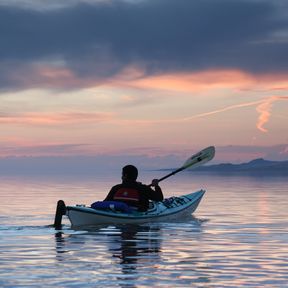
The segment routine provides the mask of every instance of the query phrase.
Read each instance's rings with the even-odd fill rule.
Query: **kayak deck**
[[[134,211],[131,213],[125,213],[109,209],[105,210],[95,209],[81,205],[71,206],[66,206],[66,213],[73,227],[90,225],[105,224],[138,224],[150,222],[168,221],[191,214],[196,210],[205,192],[204,190],[198,190],[200,191],[177,197],[172,197],[160,202],[151,202],[150,208],[145,212]]]

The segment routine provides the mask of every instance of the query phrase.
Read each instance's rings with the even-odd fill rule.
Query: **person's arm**
[[[150,198],[151,200],[158,201],[162,201],[164,198],[162,190],[160,186],[159,187],[159,183],[158,179],[153,179],[151,185],[154,189],[154,190],[149,187],[151,191],[149,199]]]

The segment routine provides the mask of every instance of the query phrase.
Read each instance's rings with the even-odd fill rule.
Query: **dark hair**
[[[126,165],[126,166],[122,168],[122,174],[126,176],[128,179],[132,180],[136,180],[138,176],[138,170],[135,166],[131,165]]]

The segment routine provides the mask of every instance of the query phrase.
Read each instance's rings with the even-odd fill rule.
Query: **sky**
[[[0,160],[5,157],[96,156],[120,157],[129,161],[129,157],[150,159],[183,159],[208,146],[216,146],[216,162],[241,162],[260,157],[272,160],[288,160],[288,2],[284,0],[211,0],[64,0],[0,0]]]

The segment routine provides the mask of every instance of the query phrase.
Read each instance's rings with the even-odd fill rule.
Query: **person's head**
[[[136,180],[138,176],[138,170],[135,166],[131,165],[127,165],[122,168],[122,178],[123,180],[127,180],[136,181]]]

